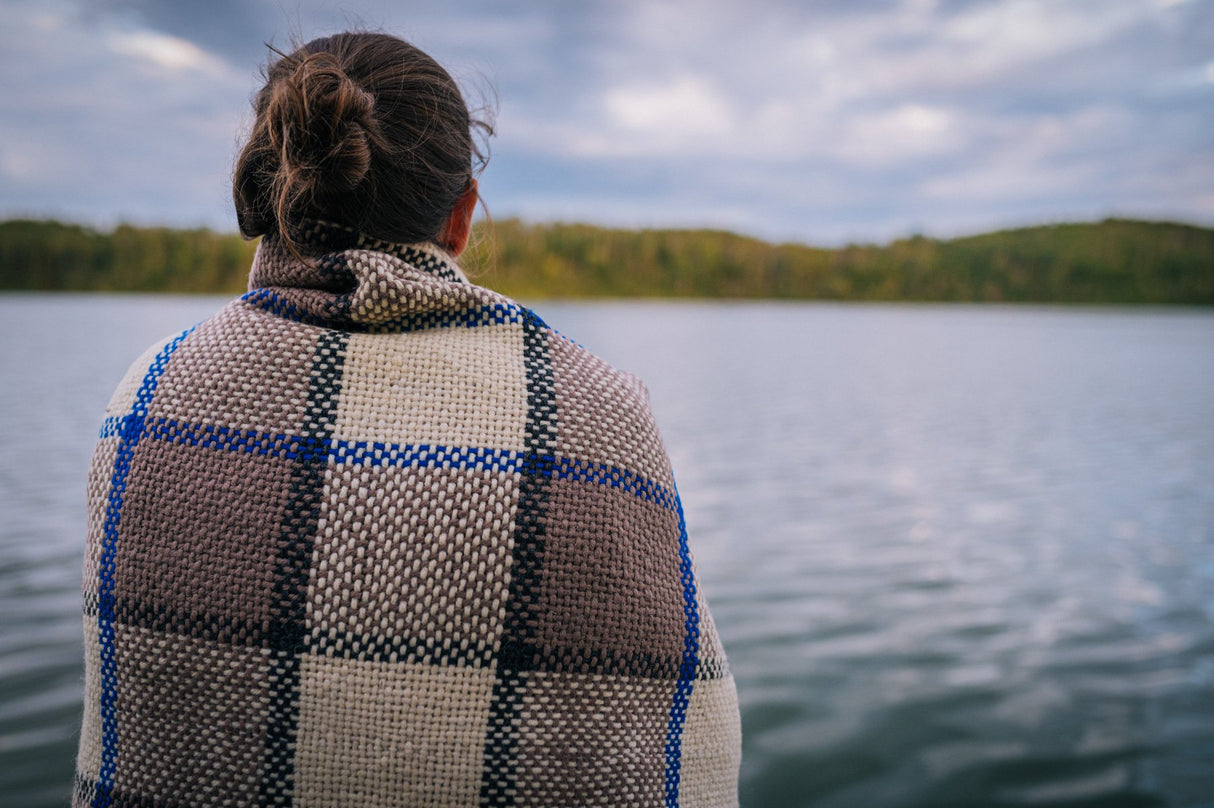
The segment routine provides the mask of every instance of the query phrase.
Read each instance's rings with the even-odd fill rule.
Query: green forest
[[[1214,305],[1214,229],[1176,223],[1121,220],[1028,227],[946,240],[918,236],[880,245],[851,245],[835,248],[773,243],[717,230],[613,229],[581,224],[531,224],[511,219],[478,224],[473,246],[461,262],[476,282],[519,298],[653,297],[748,298],[896,301],[1123,303]],[[200,229],[119,226],[108,232],[44,219],[0,221],[0,290],[41,290],[236,293],[244,290],[255,245],[235,235]]]

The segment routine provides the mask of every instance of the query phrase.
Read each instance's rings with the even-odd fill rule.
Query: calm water
[[[830,305],[609,303],[541,305],[537,309],[558,329],[646,380],[680,481],[699,569],[740,688],[745,739],[742,797],[746,806],[1214,806],[1214,312]],[[85,470],[101,412],[119,375],[146,344],[206,316],[223,302],[213,298],[0,296],[0,509],[0,800],[11,805],[63,805],[71,780],[81,685],[79,595]]]

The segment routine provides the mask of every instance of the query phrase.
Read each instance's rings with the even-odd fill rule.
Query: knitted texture
[[[449,256],[432,245],[390,245],[332,225],[314,224],[303,235],[313,261],[300,261],[271,236],[260,245],[246,294],[197,326],[150,349],[135,363],[109,404],[91,469],[85,575],[86,695],[74,800],[76,806],[237,806],[735,806],[741,736],[734,683],[693,571],[681,505],[642,384],[554,331],[517,302],[468,282]]]

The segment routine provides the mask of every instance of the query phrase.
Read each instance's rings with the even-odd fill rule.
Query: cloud
[[[221,226],[231,221],[228,184],[234,141],[252,85],[252,76],[186,40],[132,26],[121,20],[91,21],[87,26],[71,6],[14,3],[0,11],[0,66],[10,81],[0,108],[0,203],[9,214],[52,215],[109,224],[120,218],[188,224],[206,223]]]
[[[222,75],[226,70],[226,66],[222,61],[187,41],[148,30],[113,31],[105,38],[108,46],[114,53],[143,59],[155,66],[174,72],[189,70],[211,75]]]
[[[1192,179],[1155,182],[1131,194],[1118,174],[1148,152],[1162,177],[1190,175],[1211,122],[1210,97],[1167,97],[1169,77],[1205,74],[1212,14],[1195,4],[1164,9],[1149,1],[1043,2],[1004,0],[979,3],[914,2],[841,4],[821,13],[775,4],[748,18],[739,4],[649,4],[625,7],[620,24],[603,35],[610,48],[586,94],[603,102],[520,122],[514,145],[526,152],[602,161],[627,158],[680,177],[683,194],[647,191],[642,202],[669,219],[687,208],[708,210],[706,199],[745,199],[759,209],[768,235],[793,236],[799,230],[839,238],[838,208],[822,208],[805,188],[847,189],[848,234],[868,223],[888,235],[889,222],[953,233],[975,222],[1023,221],[1034,204],[1041,215],[1096,216],[1112,211],[1176,210],[1167,197],[1190,199],[1190,218],[1210,221],[1214,210],[1180,185]],[[699,115],[679,115],[683,100],[699,95]],[[1162,133],[1160,119],[1177,122]]]
[[[482,186],[495,214],[653,225],[706,223],[774,237],[818,241],[889,237],[918,229],[941,234],[1061,215],[1076,217],[1154,212],[1214,223],[1209,131],[1214,130],[1214,4],[1206,0],[859,0],[806,4],[797,0],[604,0],[515,4],[476,0],[404,7],[386,0],[356,1],[348,12],[321,0],[302,0],[288,8],[272,0],[191,4],[154,0],[116,0],[93,5],[65,0],[15,0],[0,7],[0,66],[10,87],[0,101],[0,207],[106,220],[126,216],[232,227],[225,183],[265,50],[263,44],[363,25],[400,33],[430,51],[473,91],[499,100],[498,136]]]
[[[659,134],[674,133],[678,139],[722,132],[727,128],[729,113],[725,99],[701,76],[683,75],[662,83],[616,88],[609,91],[603,99],[608,118],[616,126],[643,134]]]
[[[200,50],[233,64],[255,64],[265,57],[264,44],[268,32],[290,31],[291,22],[283,5],[265,0],[209,0],[205,2],[181,2],[177,0],[101,0],[97,2],[81,3],[78,8],[82,22],[89,25],[108,26],[117,23],[139,31],[167,36],[193,44]],[[275,38],[280,42],[286,38],[281,35]]]

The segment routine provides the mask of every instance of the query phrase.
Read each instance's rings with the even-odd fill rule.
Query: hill
[[[825,248],[794,244],[773,244],[728,232],[707,230],[622,230],[579,224],[528,224],[512,219],[479,226],[476,242],[463,262],[478,282],[517,297],[674,297],[1001,302],[1135,303],[1214,305],[1214,230],[1185,224],[1111,219],[1100,222],[1029,227],[948,240],[915,237],[886,244]],[[243,290],[255,245],[229,233],[122,225],[109,232],[54,221],[12,220],[0,223],[0,290],[166,291],[235,293]]]

